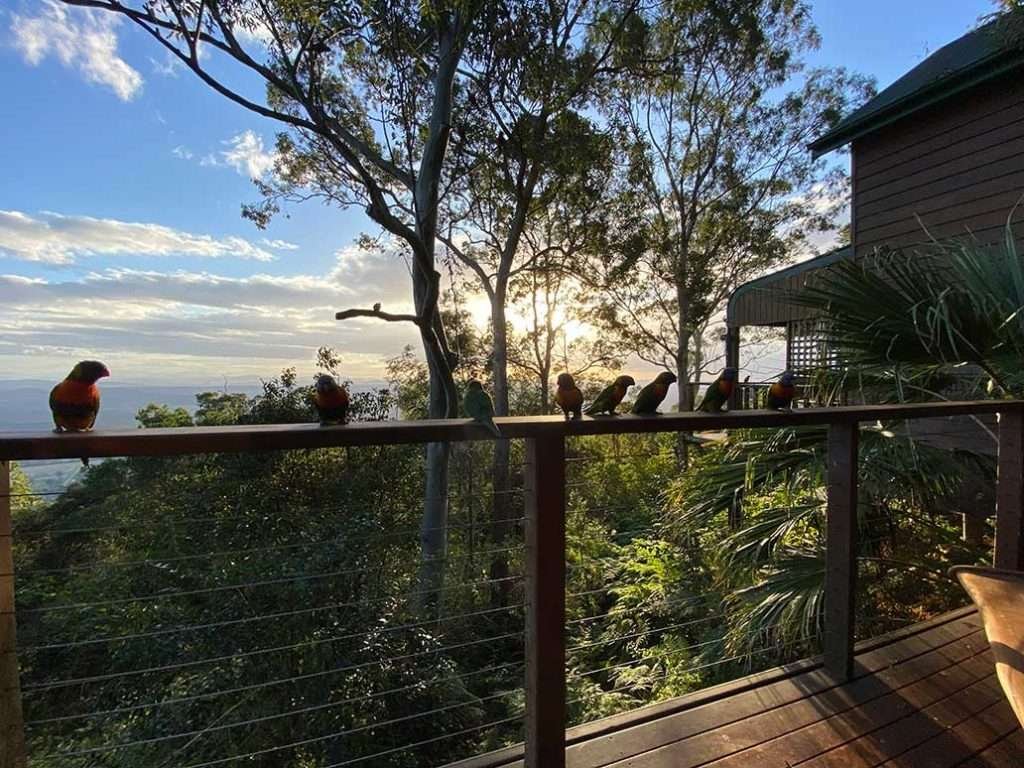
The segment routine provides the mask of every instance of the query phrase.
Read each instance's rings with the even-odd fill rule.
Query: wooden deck
[[[1024,734],[997,684],[992,657],[974,609],[964,609],[859,645],[853,680],[838,686],[815,659],[776,669],[691,695],[573,729],[568,734],[567,762],[570,768],[695,768],[702,765],[718,768],[859,768],[870,766],[929,768],[1024,767]],[[523,765],[521,746],[455,763],[449,768],[518,768]]]

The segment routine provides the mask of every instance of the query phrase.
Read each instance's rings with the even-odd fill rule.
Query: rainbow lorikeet
[[[321,426],[338,425],[344,425],[347,421],[349,402],[349,395],[345,388],[337,383],[331,375],[322,374],[317,377],[313,398],[315,407],[318,413]]]
[[[632,409],[632,414],[653,415],[658,413],[657,409],[665,398],[668,392],[669,386],[677,381],[677,377],[673,373],[666,371],[659,374],[654,381],[643,387],[637,397]]]
[[[734,389],[738,373],[737,368],[727,367],[722,372],[718,378],[709,386],[696,410],[715,413],[720,412],[726,404]]]
[[[100,378],[109,377],[110,373],[104,363],[88,360],[77,363],[66,378],[51,390],[49,404],[57,432],[90,431],[94,426],[100,406],[100,393],[96,383]]]
[[[617,406],[621,403],[630,387],[635,385],[635,381],[631,376],[623,375],[615,379],[613,383],[604,389],[599,394],[585,411],[587,415],[607,414],[615,416]]]
[[[576,385],[572,376],[567,373],[561,373],[557,379],[557,387],[555,395],[555,402],[561,408],[566,419],[580,419],[582,416],[583,394]]]
[[[475,379],[468,382],[466,393],[463,400],[463,406],[466,414],[485,427],[497,437],[502,436],[494,421],[494,410],[493,403],[489,395],[484,391],[480,382]]]
[[[100,408],[100,392],[96,384],[99,379],[110,376],[109,369],[99,361],[87,360],[77,363],[67,377],[50,391],[49,404],[54,422],[56,432],[79,432],[92,430]],[[82,464],[88,465],[88,458],[82,458]]]
[[[792,407],[792,402],[796,393],[795,380],[795,374],[791,371],[785,371],[780,377],[779,381],[773,383],[769,388],[767,396],[767,408],[777,410],[790,410]]]

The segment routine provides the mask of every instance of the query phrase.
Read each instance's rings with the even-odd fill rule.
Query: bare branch
[[[396,314],[390,313],[377,309],[369,309],[351,308],[336,313],[336,320],[343,320],[362,317],[378,319],[388,322],[405,322],[412,323],[422,328],[424,324],[421,318],[412,314]]]

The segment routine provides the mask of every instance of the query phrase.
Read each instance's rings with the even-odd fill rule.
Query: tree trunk
[[[439,39],[439,51],[427,140],[425,144],[413,195],[416,221],[414,242],[410,243],[414,252],[413,291],[416,313],[421,319],[420,331],[429,370],[429,396],[428,417],[433,418],[453,418],[457,416],[458,402],[453,370],[457,362],[450,352],[438,308],[441,275],[435,270],[435,258],[440,182],[451,129],[454,79],[463,44],[458,14],[447,18]],[[422,596],[421,605],[428,615],[439,616],[447,551],[448,495],[450,448],[449,443],[430,443],[426,446],[424,508],[421,524],[421,564],[419,585]]]
[[[451,447],[447,442],[426,444],[424,507],[421,522],[421,563],[419,580],[420,604],[426,614],[439,616],[447,553],[447,546],[449,466]],[[429,418],[454,418],[457,414],[457,410],[450,394],[455,388],[450,364],[431,333],[423,332],[423,342],[427,354],[430,377],[430,391],[428,411]]]
[[[494,549],[505,548],[511,529],[509,520],[512,516],[509,495],[511,485],[510,468],[510,443],[506,440],[496,440],[494,444],[492,472],[492,495],[491,542]],[[494,293],[491,310],[493,342],[492,369],[495,413],[499,416],[507,416],[510,412],[508,373],[508,346],[504,291],[500,290]],[[494,607],[502,607],[508,604],[510,591],[508,558],[502,553],[493,555],[490,568],[490,578],[495,581],[491,588],[491,599]]]

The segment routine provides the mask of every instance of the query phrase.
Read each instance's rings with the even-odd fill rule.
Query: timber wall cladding
[[[922,222],[935,238],[967,234],[968,230],[984,242],[1000,240],[1007,217],[1024,192],[1024,79],[1019,72],[990,81],[911,115],[854,142],[855,193],[854,198],[855,242],[859,256],[881,246],[907,246],[926,240]],[[1024,208],[1014,220],[1024,222]]]

